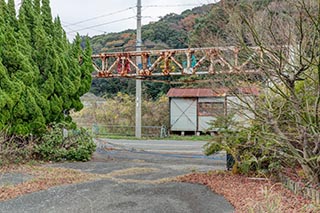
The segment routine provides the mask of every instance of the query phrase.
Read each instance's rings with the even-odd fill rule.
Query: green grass
[[[113,135],[94,135],[94,137],[98,138],[102,138],[117,139],[121,139],[136,140],[140,140],[134,136],[129,136]]]
[[[196,135],[190,136],[171,135],[170,136],[165,138],[155,137],[142,137],[143,140],[169,140],[186,141],[208,141],[212,139],[212,136],[208,135],[194,136]],[[140,140],[134,136],[130,136],[112,135],[98,135],[94,137],[100,138],[119,139],[136,140]]]
[[[195,135],[189,136],[173,135],[171,135],[168,137],[163,139],[168,140],[179,140],[196,141],[207,141],[212,140],[212,136],[208,135],[204,135],[196,136]]]

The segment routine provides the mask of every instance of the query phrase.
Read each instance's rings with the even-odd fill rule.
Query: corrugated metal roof
[[[224,96],[229,93],[230,89],[228,88],[218,88],[214,89],[204,88],[172,88],[168,91],[167,96],[170,97],[219,97]],[[244,87],[242,88],[237,88],[237,93],[248,94],[255,95],[256,97],[259,93],[259,89],[256,87]]]
[[[260,92],[259,89],[260,88],[254,87],[240,87],[242,88],[238,88],[238,91],[241,95],[241,93],[244,94],[249,94],[253,95],[258,96]]]
[[[217,96],[213,91],[212,89],[204,88],[195,88],[197,89],[191,88],[172,88],[168,91],[167,96],[170,97],[213,97]]]

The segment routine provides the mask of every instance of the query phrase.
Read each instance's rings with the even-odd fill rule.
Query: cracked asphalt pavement
[[[24,195],[17,198],[0,203],[0,212],[18,213],[23,212],[31,213],[44,212],[80,212],[135,213],[145,212],[152,213],[214,213],[233,212],[234,208],[221,196],[214,193],[206,187],[201,185],[163,181],[167,179],[197,171],[225,170],[225,154],[221,153],[214,156],[206,157],[201,152],[204,142],[150,141],[135,141],[121,140],[97,139],[98,148],[94,155],[93,160],[89,162],[65,163],[53,164],[47,166],[77,169],[83,172],[98,174],[118,174],[115,179],[102,179],[83,183],[53,187],[47,190]],[[136,167],[138,171],[145,168],[145,172],[132,172]]]

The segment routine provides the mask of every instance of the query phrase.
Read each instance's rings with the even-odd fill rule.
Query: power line
[[[65,26],[62,27],[69,29],[70,31],[65,32],[68,34],[72,34],[76,35],[78,31],[79,30],[73,30],[75,29]],[[102,30],[96,29],[91,29],[97,32],[104,33],[105,33],[107,32]]]
[[[130,17],[124,18],[108,22],[104,23],[91,26],[82,28],[80,29],[75,30],[67,32],[70,33],[82,31],[88,29],[96,28],[97,27],[104,26],[110,24],[116,23],[127,20],[134,18],[136,18],[136,16],[132,16]]]
[[[81,28],[76,30],[73,30],[70,26],[78,25],[83,23],[110,16],[120,13],[130,10],[134,9],[137,7],[135,6],[131,6],[131,7],[106,14],[105,14],[87,19],[80,21],[72,23],[70,23],[66,25],[63,26],[72,30],[66,33],[70,34],[75,32],[84,31],[82,30],[92,29],[99,32],[101,32],[105,33],[105,31],[97,29],[93,29],[94,28],[110,24],[116,23],[134,18],[136,18],[136,16],[133,16],[116,20],[100,24],[90,26]],[[205,4],[206,3],[203,3],[199,4],[177,4],[157,5],[148,5],[142,6],[145,8],[151,8],[178,7],[197,6],[201,6]],[[153,18],[149,16],[145,18]]]
[[[63,25],[61,25],[65,28],[67,28],[71,31],[74,31],[72,33],[68,32],[65,33],[71,34],[74,33],[72,34],[77,34],[74,32],[78,31],[76,30],[72,27],[70,27],[70,23],[63,21],[61,21]],[[92,27],[92,30],[99,32],[105,33],[107,32],[99,29],[93,29]]]
[[[131,10],[136,8],[136,6],[132,6],[125,9],[120,10],[98,16],[87,19],[80,21],[68,24],[64,27],[67,27],[75,25],[79,25],[79,24],[91,21],[102,18],[110,16],[121,13],[126,11]],[[204,4],[173,4],[171,5],[150,5],[142,6],[147,8],[154,7],[177,7],[194,6],[200,6]]]
[[[61,21],[63,28],[67,28],[72,31],[74,31],[74,29],[72,29],[72,28],[65,25],[63,24],[70,24],[68,22],[62,21]],[[78,33],[74,32],[68,32],[64,29],[66,33],[67,34],[71,35],[75,35]]]
[[[69,24],[66,26],[71,26],[76,25],[87,22],[102,18],[110,16],[124,12],[128,10],[130,10],[134,8],[135,8],[135,6],[133,7],[129,7],[125,9],[120,10],[106,14],[105,14],[98,16],[87,19],[80,21]]]
[[[175,4],[159,5],[148,5],[142,6],[146,8],[155,7],[180,7],[195,6],[201,6],[205,4],[203,3],[199,4]]]
[[[85,27],[80,29],[76,30],[75,29],[70,27],[70,23],[64,22],[62,23],[66,24],[62,26],[65,28],[67,28],[71,31],[65,32],[68,34],[77,34],[75,33],[83,30],[86,29],[91,29],[98,32],[106,33],[106,31],[98,29],[93,29],[98,26],[97,25]],[[130,17],[122,19],[111,21],[113,22],[102,23],[104,24],[99,24],[99,26],[101,26],[109,24],[115,23],[126,20],[133,18],[134,17]],[[146,19],[151,19],[158,18],[160,17],[145,16],[141,16]],[[136,17],[135,15],[134,18]]]

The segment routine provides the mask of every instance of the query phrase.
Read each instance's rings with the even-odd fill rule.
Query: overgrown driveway
[[[223,155],[207,158],[199,154],[186,153],[162,152],[155,149],[151,152],[126,146],[115,146],[115,143],[110,144],[106,143],[97,150],[92,161],[83,163],[66,163],[47,165],[49,167],[60,167],[79,170],[82,172],[97,175],[98,179],[82,183],[54,187],[47,190],[24,195],[11,200],[0,203],[0,212],[109,212],[173,212],[193,212],[197,213],[206,212],[233,212],[233,207],[222,197],[213,193],[205,186],[174,182],[174,177],[196,171],[204,171],[220,169],[225,169],[225,163]]]

